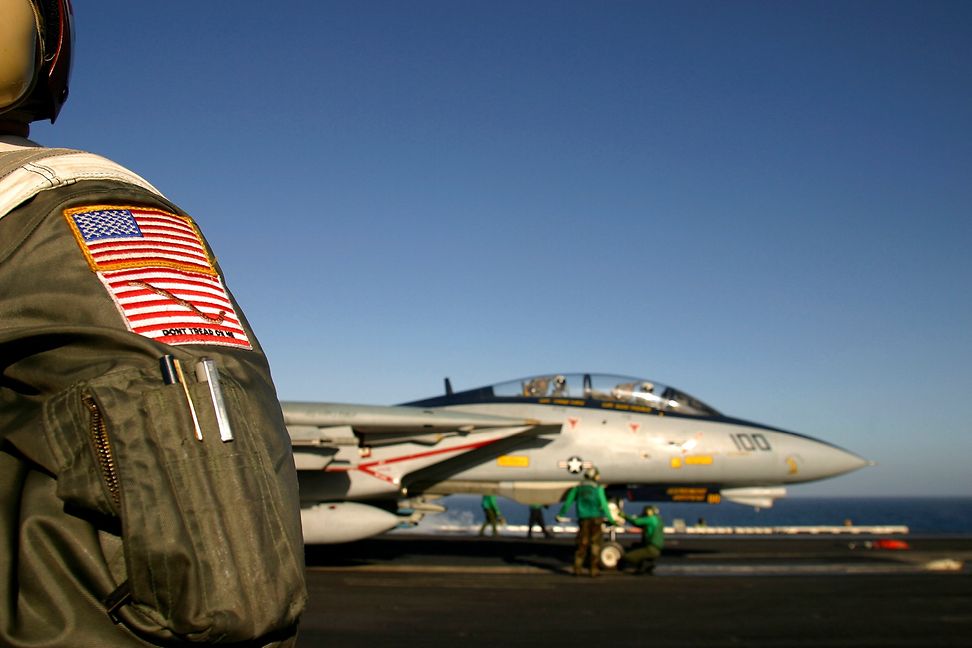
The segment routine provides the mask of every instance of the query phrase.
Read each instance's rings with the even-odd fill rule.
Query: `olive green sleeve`
[[[611,510],[606,497],[605,490],[603,487],[597,487],[598,498],[600,502],[602,511],[603,511],[605,519],[611,524],[615,524],[615,520],[611,514]]]

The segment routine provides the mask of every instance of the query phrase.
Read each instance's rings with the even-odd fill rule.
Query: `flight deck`
[[[508,645],[590,646],[972,646],[972,537],[892,537],[899,542],[883,543],[883,536],[853,535],[736,537],[676,536],[668,539],[654,576],[639,576],[623,571],[605,571],[597,578],[571,576],[572,539],[566,536],[546,539],[421,536],[393,533],[353,544],[307,547],[307,572],[311,603],[303,621],[299,647],[357,645],[485,646]]]

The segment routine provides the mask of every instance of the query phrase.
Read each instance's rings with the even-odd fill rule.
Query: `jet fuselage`
[[[636,493],[642,498],[716,502],[722,497],[759,506],[770,506],[773,499],[786,495],[784,486],[836,476],[867,465],[865,459],[819,439],[725,416],[692,396],[648,380],[592,374],[554,374],[489,386],[392,407],[312,403],[284,403],[284,414],[293,439],[302,501],[308,506],[330,502],[330,517],[336,521],[342,501],[374,504],[391,514],[406,509],[421,509],[425,497],[460,493],[499,494],[524,503],[553,504],[592,466],[599,470],[602,482],[615,494]]]

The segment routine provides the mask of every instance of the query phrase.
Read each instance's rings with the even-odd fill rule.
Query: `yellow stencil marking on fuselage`
[[[524,468],[529,467],[529,457],[525,456],[504,455],[497,458],[497,465],[503,467]]]

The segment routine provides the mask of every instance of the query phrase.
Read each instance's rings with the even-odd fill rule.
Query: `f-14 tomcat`
[[[786,485],[842,475],[868,464],[863,458],[824,441],[727,416],[687,393],[651,380],[588,373],[542,375],[454,393],[447,378],[445,395],[395,406],[283,402],[283,412],[292,440],[298,474],[305,542],[312,544],[346,542],[373,536],[403,524],[416,523],[424,514],[445,509],[432,501],[441,496],[460,493],[497,494],[525,504],[554,504],[594,465],[611,496],[653,501],[662,500],[718,502],[721,498],[765,508],[784,495]]]

